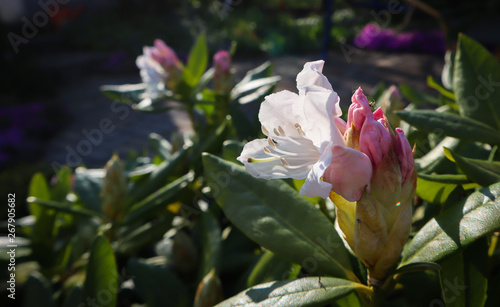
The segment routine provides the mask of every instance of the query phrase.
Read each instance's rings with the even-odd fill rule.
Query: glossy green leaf
[[[250,81],[262,78],[270,77],[272,73],[273,69],[271,62],[267,61],[255,68],[248,71],[245,76],[235,87],[250,82]]]
[[[444,113],[428,110],[420,110],[416,111],[398,111],[396,114],[411,125],[421,130],[431,132],[435,132],[437,131],[446,135],[460,139],[487,143],[492,144],[500,144],[500,133],[482,122],[448,113]]]
[[[51,265],[53,261],[52,255],[53,251],[52,244],[57,231],[57,227],[55,222],[57,213],[52,209],[44,207],[39,203],[33,202],[29,204],[31,213],[35,216],[35,224],[33,228],[31,239],[33,244],[33,251],[38,261],[45,265]],[[50,199],[50,193],[47,182],[41,173],[37,173],[32,178],[29,189],[29,197],[27,198],[35,197],[40,200],[49,201]]]
[[[242,96],[237,99],[238,104],[242,105],[255,102],[262,102],[266,96],[272,93],[276,85],[276,83],[271,84],[267,85],[261,87],[250,93]]]
[[[119,278],[114,253],[107,239],[100,235],[95,238],[91,248],[87,268],[86,276],[83,288],[83,298],[85,303],[88,299],[92,300],[96,300],[99,305],[105,307],[107,306],[112,307],[116,306],[116,299],[118,291],[118,282]]]
[[[403,256],[402,265],[417,262],[434,262],[459,250],[467,246],[487,233],[500,227],[500,184],[496,184],[471,194],[466,200],[456,204],[429,221],[426,225],[422,227],[404,251]]]
[[[92,174],[91,170],[86,169],[82,168],[77,168],[75,171],[75,176],[74,189],[80,198],[87,208],[96,212],[102,213],[101,206],[101,201],[100,196],[101,191],[102,179],[97,177]]]
[[[28,191],[29,196],[35,197],[39,199],[46,200],[50,200],[50,193],[47,182],[44,176],[40,173],[36,173],[32,178],[29,188],[29,193]],[[29,207],[30,212],[35,218],[39,217],[43,208],[38,205],[34,204]]]
[[[183,72],[183,79],[188,85],[192,87],[196,85],[200,80],[207,66],[208,60],[208,50],[207,48],[205,34],[201,34],[197,39],[189,54],[187,64]]]
[[[457,52],[455,58],[453,82],[453,87],[461,115],[481,122],[491,127],[495,130],[500,130],[500,65],[499,61],[482,46],[478,43],[466,35],[460,34],[457,47]]]
[[[500,162],[466,158],[461,156],[457,154],[453,151],[447,148],[444,149],[446,155],[450,158],[450,160],[454,161],[457,165],[468,178],[473,181],[483,186],[487,186],[500,181]]]
[[[301,265],[310,272],[346,277],[352,280],[358,280],[352,272],[348,253],[344,246],[333,225],[319,210],[297,193],[292,187],[280,180],[264,180],[255,178],[246,172],[244,168],[234,163],[228,162],[209,154],[204,154],[203,158],[205,174],[214,196],[230,221],[250,238],[279,256]]]
[[[135,84],[113,85],[105,85],[100,87],[101,92],[111,99],[118,102],[127,104],[131,104],[136,103],[142,100],[142,97],[141,97],[146,90],[146,84],[141,83],[139,84]]]
[[[487,281],[487,270],[488,256],[487,254],[488,246],[485,238],[481,238],[470,245],[462,252],[456,253],[451,256],[446,258],[441,261],[442,270],[440,276],[441,280],[442,296],[447,306],[460,306],[483,307],[486,299]]]
[[[247,287],[251,287],[260,284],[276,280],[283,280],[287,278],[291,271],[292,263],[276,255],[269,251],[265,251],[265,252],[255,266],[249,276],[247,282]]]
[[[232,124],[232,120],[231,116],[227,116],[217,129],[211,133],[205,138],[201,141],[196,143],[193,148],[190,158],[191,165],[197,164],[201,158],[201,154],[204,152],[217,153],[221,151],[222,145],[227,138],[230,129]]]
[[[133,278],[135,286],[135,289],[140,298],[150,307],[160,307],[165,305],[182,307],[187,305],[187,292],[183,285],[177,278],[174,273],[162,265],[157,265],[148,263],[142,260],[130,258],[127,265],[127,270]]]
[[[196,85],[194,89],[194,93],[196,93],[201,92],[205,90],[209,82],[212,81],[215,71],[216,70],[212,67],[213,68],[208,69],[202,76],[199,81]]]
[[[23,307],[35,307],[40,306],[49,307],[56,306],[52,296],[52,292],[49,283],[40,273],[36,272],[30,275],[25,285],[25,290],[23,303]],[[16,299],[20,299],[18,292],[14,295]],[[13,299],[12,302],[16,302]]]
[[[181,149],[174,154],[170,160],[166,160],[159,165],[158,168],[151,173],[146,180],[141,181],[134,186],[130,193],[130,197],[128,202],[129,206],[143,200],[162,187],[166,184],[169,177],[174,175],[177,170],[182,168],[182,167],[190,148],[189,147]]]
[[[158,155],[160,155],[163,159],[168,160],[170,159],[173,153],[172,144],[167,140],[161,136],[155,133],[153,133],[149,135],[149,139],[151,146],[155,151]]]
[[[115,249],[118,254],[125,255],[130,255],[135,253],[147,246],[156,242],[162,239],[164,234],[171,228],[171,224],[173,219],[173,214],[171,214],[166,217],[150,222],[145,223],[118,240],[117,244]]]
[[[260,88],[265,86],[274,85],[279,81],[280,81],[281,77],[277,76],[272,76],[274,77],[269,77],[257,79],[244,83],[240,83],[234,87],[231,93],[231,99],[235,99],[245,94],[247,94],[252,91],[254,91]]]
[[[244,145],[242,142],[233,140],[227,140],[223,143],[222,156],[224,159],[232,162],[236,162],[237,157],[240,156],[241,153],[243,149]]]
[[[435,172],[445,164],[450,162],[445,156],[443,151],[443,147],[451,148],[454,149],[458,147],[462,141],[455,138],[446,137],[427,153],[423,156],[415,160],[415,164],[417,169],[419,173],[426,172],[424,173]],[[425,146],[429,146],[429,143],[425,143],[421,145],[417,142],[416,147],[417,152],[420,146]]]
[[[246,290],[231,298],[224,301],[216,306],[220,307],[245,306],[266,306],[275,307],[284,306],[288,307],[297,306],[323,306],[333,302],[355,291],[362,292],[366,294],[370,294],[372,290],[361,284],[342,279],[327,277],[308,277],[300,279],[288,281],[275,281],[255,286]]]
[[[450,90],[453,88],[453,78],[455,55],[457,53],[450,51],[452,50],[447,50],[445,56],[445,62],[441,76],[442,82],[444,87]]]
[[[465,289],[467,287],[467,283],[464,271],[463,254],[462,252],[458,252],[440,261],[442,269],[440,273],[441,289],[443,300],[446,304],[447,307],[464,306],[468,306]]]
[[[443,96],[452,100],[456,100],[454,93],[446,89],[437,83],[431,75],[430,74],[427,78],[427,85],[432,88],[433,88],[439,92]]]
[[[122,222],[125,225],[140,221],[156,215],[160,210],[164,209],[167,204],[174,201],[176,196],[187,187],[188,183],[193,179],[193,173],[189,173],[155,191],[144,199],[133,206],[127,212]]]
[[[67,195],[70,191],[71,187],[71,182],[72,172],[71,168],[66,166],[59,169],[56,175],[58,179],[51,189],[51,199],[57,201],[61,202],[65,200]]]
[[[440,105],[439,99],[435,98],[435,97],[424,94],[422,91],[418,90],[406,85],[399,85],[399,88],[403,96],[411,103],[418,105],[422,104],[427,105]]]
[[[441,266],[439,264],[431,262],[415,262],[417,263],[412,263],[402,266],[398,267],[394,272],[393,275],[405,274],[406,273],[423,271],[428,270],[434,270],[436,271],[441,270]]]
[[[156,99],[146,98],[142,99],[139,103],[131,105],[133,110],[148,113],[164,113],[171,110],[183,110],[183,107],[176,104],[172,104],[168,99],[173,98],[164,93],[164,97],[154,98]]]
[[[54,201],[47,201],[43,200],[33,197],[27,197],[27,203],[31,205],[32,204],[37,204],[47,209],[53,210],[62,213],[70,214],[75,216],[86,217],[99,217],[104,218],[103,215],[87,209],[71,206],[70,205]]]
[[[201,211],[199,216],[201,229],[201,238],[202,246],[200,271],[198,277],[198,281],[201,281],[204,276],[205,276],[214,268],[218,275],[220,271],[221,251],[221,231],[218,220],[208,211],[206,212]]]
[[[429,175],[419,174],[417,180],[417,188],[416,193],[420,198],[433,204],[443,205],[448,201],[451,194],[458,188],[463,184],[470,182],[464,175]]]

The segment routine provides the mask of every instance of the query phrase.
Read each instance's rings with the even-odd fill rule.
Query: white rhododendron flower
[[[262,131],[268,139],[257,139],[246,144],[238,160],[243,163],[250,174],[256,177],[267,179],[285,178],[302,179],[306,180],[299,193],[305,196],[327,198],[332,189],[348,199],[359,198],[364,188],[368,185],[371,175],[371,164],[369,158],[359,151],[346,147],[343,135],[346,128],[343,120],[339,118],[342,113],[339,104],[339,98],[322,72],[324,61],[307,62],[297,77],[297,85],[299,95],[286,90],[267,96],[261,106],[259,113],[259,119],[262,125]],[[357,161],[350,172],[336,173],[332,176],[324,177],[325,171],[344,167],[346,162]],[[342,175],[343,180],[338,180],[338,175]],[[336,186],[332,186],[332,182],[337,182]],[[326,174],[335,173],[330,171]]]

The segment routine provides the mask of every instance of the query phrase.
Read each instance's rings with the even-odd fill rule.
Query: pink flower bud
[[[348,115],[347,128],[351,128],[353,124],[356,129],[360,130],[366,118],[373,118],[373,113],[372,115],[371,109],[366,97],[363,93],[362,89],[358,88],[354,94],[351,99],[352,103],[349,108]]]
[[[216,71],[215,74],[218,75],[230,74],[231,58],[229,54],[226,50],[220,50],[215,54],[213,58],[214,66]]]
[[[167,71],[174,69],[180,65],[180,62],[173,49],[168,46],[160,39],[156,39],[154,42],[154,47],[150,48],[151,50],[151,57],[156,61],[162,65]]]
[[[402,180],[403,185],[414,167],[414,162],[412,150],[410,145],[402,129],[396,127],[396,141],[395,152],[398,159],[400,163]]]
[[[220,94],[227,94],[232,88],[233,84],[233,80],[232,75],[230,71],[231,63],[231,58],[229,54],[226,50],[220,50],[214,55],[213,60],[213,64],[215,69],[214,78],[214,84],[216,92]]]

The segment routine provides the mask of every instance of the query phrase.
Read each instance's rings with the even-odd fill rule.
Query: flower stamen
[[[266,127],[262,125],[261,127],[261,131],[262,131],[264,135],[268,136],[269,135],[269,131],[265,128]]]

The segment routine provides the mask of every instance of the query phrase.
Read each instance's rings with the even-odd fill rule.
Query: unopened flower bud
[[[231,57],[229,53],[225,50],[220,50],[214,55],[213,60],[215,70],[214,77],[214,81],[215,91],[220,94],[224,94],[229,93],[233,86],[233,77],[230,70],[231,66]]]
[[[411,204],[415,192],[416,180],[416,173],[411,148],[402,130],[397,128],[395,134],[381,109],[371,112],[368,101],[359,88],[353,96],[353,103],[349,109],[348,124],[348,129],[345,134],[347,145],[353,147],[369,157],[372,171],[368,187],[362,190],[359,198],[351,198],[335,190],[331,193],[330,197],[337,207],[338,223],[344,238],[351,249],[368,268],[369,278],[369,283],[375,286],[380,285],[387,274],[397,261],[410,232],[412,211]],[[350,166],[355,170],[359,167],[358,163]]]
[[[127,195],[127,186],[125,173],[123,164],[122,163],[117,155],[113,155],[111,159],[107,163],[105,167],[105,176],[101,192],[102,204],[101,203],[102,210],[111,221],[120,220],[122,216],[124,207],[125,199]]]
[[[223,300],[222,292],[221,283],[218,277],[215,272],[215,269],[212,269],[203,279],[198,286],[193,306],[196,307],[211,307],[215,305]]]

